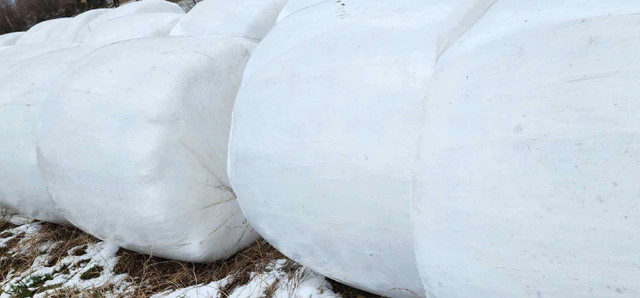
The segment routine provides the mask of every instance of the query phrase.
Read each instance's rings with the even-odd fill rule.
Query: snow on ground
[[[25,258],[32,248],[29,244],[35,244],[37,249],[41,254],[34,258],[31,266],[19,272],[13,268],[2,282],[0,280],[0,297],[26,296],[47,297],[61,290],[68,290],[79,291],[101,287],[111,284],[123,285],[125,276],[113,274],[113,269],[117,262],[115,254],[119,248],[102,242],[92,243],[74,247],[68,250],[63,258],[57,258],[57,262],[50,262],[55,259],[50,253],[59,245],[64,243],[50,241],[42,243],[34,243],[29,241],[42,229],[42,222],[33,222],[5,230],[0,235],[0,248],[9,249],[8,253],[0,258],[0,261],[4,260],[6,265],[10,258]],[[114,288],[114,294],[126,294],[126,287]],[[9,248],[8,243],[19,240],[19,244]]]
[[[213,297],[246,298],[272,297],[321,298],[340,297],[331,290],[331,287],[324,277],[304,267],[300,267],[291,274],[285,268],[287,260],[281,259],[271,263],[266,273],[252,274],[250,281],[246,284],[235,288],[230,294],[226,295],[221,291],[228,283],[233,281],[233,277],[227,277],[221,280],[204,285],[199,285],[170,292],[161,293],[153,297],[168,297],[172,298],[193,297]]]
[[[134,296],[140,284],[133,284],[134,278],[125,273],[116,274],[119,258],[118,247],[98,240],[74,228],[65,228],[51,224],[36,222],[29,222],[16,225],[0,221],[0,298],[16,297],[91,296],[122,297]],[[279,297],[320,298],[343,297],[334,292],[330,283],[322,276],[287,259],[279,258],[269,261],[264,270],[250,273],[249,278],[243,279],[232,274],[215,281],[157,293],[152,297],[233,297],[237,298],[254,297]]]

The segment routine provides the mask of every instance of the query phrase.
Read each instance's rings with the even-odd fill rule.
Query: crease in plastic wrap
[[[415,262],[411,221],[411,181],[417,151],[422,103],[435,62],[440,53],[480,17],[494,1],[293,1],[286,5],[278,22],[254,53],[247,67],[234,111],[229,156],[229,174],[243,211],[255,229],[269,242],[289,257],[331,278],[361,289],[391,297],[412,297],[424,295]]]
[[[422,124],[421,143],[413,190],[413,214],[418,265],[426,291],[434,297],[636,297],[640,294],[638,261],[640,257],[640,208],[637,181],[640,165],[639,100],[640,52],[640,2],[629,1],[497,1],[477,23],[441,56],[428,89]]]
[[[38,146],[38,160],[43,177],[55,205],[72,224],[97,237],[125,248],[165,258],[197,262],[208,262],[223,259],[246,247],[258,237],[248,224],[237,203],[226,174],[227,148],[231,112],[245,64],[256,43],[246,39],[222,37],[166,37],[130,40],[103,47],[80,60],[59,81],[47,100],[39,131]],[[112,53],[120,53],[115,60]]]

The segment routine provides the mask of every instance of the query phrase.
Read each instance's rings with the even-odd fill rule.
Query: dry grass
[[[22,235],[15,235],[15,236],[8,231],[16,226],[12,224],[7,222],[0,222],[0,233],[3,237],[7,237],[14,236],[14,237],[6,243],[6,246],[0,248],[0,280],[4,280],[9,275],[12,270],[25,267],[27,264],[21,259],[15,259],[10,257],[10,251],[18,245],[21,240]]]
[[[141,297],[156,293],[183,288],[199,284],[205,284],[222,279],[228,276],[233,276],[233,280],[222,289],[223,296],[227,296],[237,287],[248,283],[251,277],[251,273],[259,273],[266,272],[269,264],[278,259],[285,259],[287,258],[264,241],[260,241],[252,246],[224,261],[208,264],[199,264],[175,261],[150,256],[125,250],[118,252],[119,260],[114,270],[118,274],[125,273],[129,275],[132,283],[136,285],[136,291],[133,295]],[[287,261],[284,271],[292,273],[300,266],[291,261]]]
[[[26,238],[24,234],[10,235],[9,230],[17,226],[7,222],[0,222],[0,235],[7,237],[14,236],[5,247],[0,248],[0,281],[5,280],[12,271],[19,272],[23,272],[28,270],[34,262],[36,258],[42,254],[40,247],[49,243],[55,246],[51,248],[46,264],[49,267],[56,265],[59,260],[67,255],[69,250],[75,247],[97,242],[97,239],[73,227],[66,227],[48,223],[43,223],[39,232],[34,235]]]
[[[53,293],[47,295],[47,297],[52,298],[58,298],[81,297],[90,297],[94,298],[101,297],[111,297],[113,292],[111,287],[99,287],[101,288],[83,289],[82,290],[75,288],[62,288],[57,290]]]
[[[287,261],[280,270],[292,277],[300,273],[301,266],[287,258],[265,241],[261,240],[247,249],[224,261],[208,264],[199,264],[176,261],[154,257],[122,249],[116,255],[120,258],[113,271],[117,274],[127,274],[127,282],[131,283],[127,297],[145,297],[171,290],[175,290],[201,284],[206,284],[232,276],[232,280],[219,290],[223,297],[227,297],[238,287],[246,284],[250,281],[252,274],[268,272],[274,261],[283,259]],[[6,248],[0,248],[0,281],[4,280],[12,271],[21,272],[28,270],[36,258],[42,254],[39,248],[48,243],[56,243],[48,252],[47,267],[55,266],[62,259],[69,255],[83,255],[88,245],[100,241],[74,227],[65,227],[47,223],[43,223],[39,232],[28,237],[20,234],[11,239]],[[87,290],[62,288],[53,293],[50,297],[102,297],[113,292],[113,285]],[[347,286],[334,281],[330,281],[335,293],[347,298],[380,297]],[[9,230],[17,226],[4,222],[0,222],[0,235],[6,237]],[[268,287],[264,296],[271,297],[277,289],[278,280],[272,286]],[[23,251],[10,257],[11,252],[19,248]],[[96,273],[88,269],[88,274]],[[293,278],[292,283],[297,281]]]
[[[290,276],[294,276],[301,266],[287,258],[265,241],[261,240],[247,249],[224,261],[208,264],[199,264],[169,260],[150,256],[125,250],[118,251],[119,260],[114,272],[119,274],[126,273],[131,277],[130,282],[136,285],[135,297],[147,297],[152,294],[172,290],[180,289],[199,284],[205,284],[222,279],[228,276],[233,276],[233,280],[220,290],[222,297],[227,297],[238,287],[246,284],[250,281],[252,273],[262,273],[268,271],[268,267],[273,261],[283,259],[287,260],[282,270]],[[339,294],[344,298],[366,298],[381,297],[348,286],[335,281],[330,281],[335,293]],[[271,297],[275,293],[278,280],[265,291],[265,298]]]
[[[376,295],[360,290],[354,288],[343,284],[333,280],[327,278],[333,289],[334,293],[339,294],[344,298],[382,298],[383,296]]]
[[[0,221],[0,235],[4,236],[5,233],[9,233],[8,232],[7,230],[12,229],[16,227],[17,226],[9,222],[4,221]]]
[[[46,265],[49,267],[56,265],[59,260],[69,255],[78,255],[77,250],[71,251],[72,248],[82,247],[86,248],[87,245],[98,242],[98,239],[74,227],[66,227],[48,223],[44,223],[42,228],[37,237],[35,237],[37,241],[44,243],[48,241],[58,242],[49,253],[49,258]]]

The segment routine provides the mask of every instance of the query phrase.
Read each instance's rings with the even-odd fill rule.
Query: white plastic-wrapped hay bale
[[[640,69],[640,4],[636,1],[548,1],[544,7],[536,0],[525,6],[519,1],[499,2],[471,30],[440,59],[426,99],[420,158],[414,183],[414,212],[417,259],[426,291],[436,297],[638,297],[640,293],[640,232],[640,209],[637,181],[640,165],[640,104],[638,100]],[[502,18],[512,19],[515,23],[503,25],[520,28],[506,35],[492,30],[503,31]],[[596,8],[589,14],[582,13],[585,3]],[[513,9],[497,10],[510,7],[523,9],[519,18]],[[530,27],[519,22],[533,22]],[[471,48],[466,41],[475,41]]]
[[[307,8],[318,4],[325,1],[323,0],[290,0],[285,4],[278,17],[276,22],[279,22],[286,18],[290,15],[296,12],[303,10]]]
[[[144,13],[120,17],[100,24],[94,27],[92,34],[84,40],[84,44],[101,45],[105,45],[120,41],[146,37],[156,37],[167,36],[171,30],[184,14],[182,13]]]
[[[44,54],[40,54],[46,45],[33,45],[29,46],[14,46],[24,54],[30,52],[38,55],[28,59],[14,60],[12,64],[2,69],[0,77],[0,126],[0,204],[17,211],[23,215],[40,220],[58,223],[66,223],[66,221],[56,209],[51,201],[39,172],[36,156],[37,126],[42,104],[56,80],[70,63],[86,54],[90,48],[76,46],[60,50],[54,50]]]
[[[0,47],[13,46],[16,42],[24,33],[25,32],[12,32],[14,33],[9,33],[1,35],[0,36]]]
[[[30,58],[36,57],[47,53],[57,51],[68,48],[78,46],[77,44],[73,43],[45,43],[47,44],[12,46],[4,47],[0,55],[0,68],[5,67],[21,62]]]
[[[44,43],[74,42],[79,31],[90,22],[99,16],[109,11],[111,9],[95,9],[87,11],[72,18],[62,18],[45,21],[35,25],[26,32],[20,32],[8,34],[0,36],[0,46],[5,45],[14,45],[12,44],[22,45]]]
[[[88,11],[71,18],[64,18],[47,21],[38,24],[26,32],[25,36],[20,40],[18,44],[54,43],[69,42],[74,42],[79,32],[90,22],[109,11],[111,9],[97,9]]]
[[[225,0],[205,0],[197,4],[172,30],[171,35],[183,36],[196,35],[216,35],[245,37],[259,40],[263,39],[275,23],[279,13],[287,0],[237,0],[233,1]]]
[[[59,82],[47,101],[39,132],[39,162],[45,182],[55,204],[70,222],[93,235],[132,250],[167,258],[198,262],[214,261],[228,256],[250,244],[257,236],[247,223],[237,203],[226,174],[227,145],[232,108],[246,62],[255,43],[246,39],[220,37],[192,38],[167,37],[130,40],[103,47],[78,62]]]
[[[56,19],[53,19],[41,22],[37,24],[32,27],[21,36],[15,43],[15,45],[22,45],[43,43],[48,41],[51,37],[51,36],[56,34],[56,32],[62,31],[70,21],[72,18],[60,18]]]
[[[136,14],[149,13],[179,13],[184,14],[184,12],[180,6],[174,3],[162,0],[145,0],[141,1],[133,1],[114,9],[112,9],[96,18],[80,29],[76,37],[76,42],[82,42],[90,36],[95,29],[99,27],[104,23],[117,18]]]
[[[26,45],[14,46],[9,46],[0,48],[0,74],[12,66],[28,59],[51,52],[62,50],[68,48],[78,46],[74,43],[47,43],[45,44]]]
[[[529,31],[539,28],[547,27],[551,24],[562,25],[568,25],[574,22],[579,22],[591,18],[636,12],[640,3],[636,0],[612,0],[608,1],[586,0],[540,0],[525,2],[517,0],[501,0],[495,2],[482,18],[463,35],[454,47],[450,48],[446,56],[454,56],[461,52],[471,49],[488,41],[516,33]]]
[[[93,20],[101,15],[111,10],[109,9],[93,9],[80,14],[72,18],[63,26],[62,26],[53,32],[51,32],[51,36],[45,41],[49,42],[74,42],[78,34],[83,27]]]
[[[388,296],[424,296],[415,263],[410,215],[411,179],[418,139],[420,109],[432,68],[440,52],[483,13],[491,1],[406,1],[371,1],[351,4],[347,1],[326,1],[296,12],[277,24],[256,50],[247,68],[234,110],[229,160],[229,174],[243,211],[253,226],[264,238],[289,257],[329,277],[362,289]]]

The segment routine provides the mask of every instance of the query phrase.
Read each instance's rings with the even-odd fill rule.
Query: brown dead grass
[[[29,267],[37,255],[33,255],[17,258],[11,256],[11,251],[19,246],[23,239],[23,235],[19,234],[15,235],[7,230],[17,227],[9,222],[0,222],[0,233],[4,238],[13,236],[13,238],[6,243],[6,246],[0,248],[0,281],[5,279],[12,271],[24,269]]]
[[[208,264],[199,264],[175,261],[159,258],[124,250],[118,252],[119,260],[114,270],[118,274],[126,273],[131,277],[131,282],[137,285],[134,295],[141,297],[156,293],[183,288],[199,284],[206,284],[233,275],[233,280],[222,289],[223,296],[227,296],[236,288],[249,282],[252,272],[259,273],[267,271],[268,265],[273,261],[287,258],[265,241],[262,240],[225,261]],[[300,267],[291,261],[287,261],[284,270],[292,273]]]
[[[344,298],[381,298],[385,296],[376,295],[360,290],[354,288],[343,284],[333,280],[327,278],[327,280],[331,285],[333,289],[334,293],[339,294]]]
[[[88,297],[95,298],[108,297],[112,297],[113,290],[111,286],[87,289],[67,288],[63,288],[59,289],[54,292],[46,295],[49,298],[67,298],[74,297],[72,298],[80,297],[84,298]]]
[[[0,248],[0,280],[4,280],[9,275],[11,271],[22,272],[28,270],[37,257],[41,255],[40,247],[45,244],[50,243],[55,243],[49,254],[49,258],[45,264],[50,267],[56,265],[58,261],[68,255],[68,251],[72,248],[78,246],[97,242],[98,240],[76,228],[61,226],[49,223],[43,223],[39,232],[33,236],[27,237],[23,234],[14,235],[14,238],[9,241],[6,247]],[[3,236],[8,236],[9,230],[17,226],[7,222],[0,222],[0,234],[4,233]],[[21,253],[15,254],[11,253],[19,249]]]
[[[36,238],[36,240],[44,243],[48,241],[58,242],[49,253],[49,258],[47,261],[47,266],[51,267],[57,264],[59,260],[71,254],[76,254],[76,251],[69,251],[74,248],[81,246],[85,248],[90,244],[101,241],[96,238],[76,228],[57,225],[49,223],[44,223],[41,230]]]
[[[200,284],[207,284],[224,278],[228,276],[233,276],[233,280],[220,290],[222,297],[228,297],[237,287],[247,284],[251,278],[251,273],[262,273],[268,271],[268,267],[273,261],[281,259],[287,260],[282,270],[292,277],[302,267],[289,259],[263,240],[261,240],[243,251],[224,261],[208,264],[199,264],[169,260],[150,256],[126,250],[118,251],[119,261],[114,270],[116,274],[128,274],[131,278],[130,282],[136,285],[136,289],[132,296],[137,297],[147,297],[153,294],[184,288]],[[335,281],[329,280],[335,293],[339,294],[344,298],[365,298],[382,297],[353,288]],[[275,292],[278,280],[273,285],[267,288],[264,294],[265,298],[272,297]]]
[[[1,234],[7,230],[12,229],[16,227],[17,226],[9,222],[4,221],[0,221],[0,234]]]
[[[268,266],[276,260],[283,259],[287,260],[282,270],[293,278],[302,266],[287,258],[265,241],[261,240],[243,251],[224,261],[208,264],[199,264],[169,260],[121,249],[116,255],[120,258],[114,269],[115,274],[127,274],[133,290],[126,297],[148,297],[155,294],[201,284],[205,284],[222,279],[228,276],[234,277],[221,291],[223,297],[227,297],[238,287],[246,284],[250,281],[252,273],[268,272]],[[50,251],[46,266],[55,266],[60,260],[69,255],[80,254],[90,244],[100,241],[74,227],[66,227],[43,222],[41,230],[35,235],[27,238],[17,235],[6,248],[0,248],[0,282],[13,270],[20,272],[27,270],[41,253],[38,248],[45,243],[57,243]],[[71,289],[62,289],[53,293],[51,297],[103,297],[111,292],[112,286],[81,290]],[[345,298],[358,298],[381,297],[358,290],[334,281],[329,280],[335,292]],[[17,226],[4,222],[0,222],[0,234]],[[21,246],[25,250],[17,256],[8,257],[9,251]],[[270,298],[276,290],[277,282],[266,290],[265,297]]]

